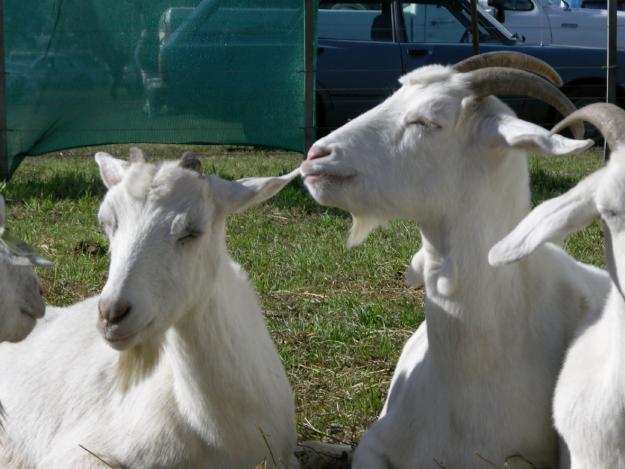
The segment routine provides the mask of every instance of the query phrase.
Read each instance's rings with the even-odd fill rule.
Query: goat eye
[[[418,118],[413,120],[412,120],[407,123],[407,126],[419,126],[428,129],[437,130],[441,128],[441,126],[435,122],[426,119]]]
[[[177,243],[183,245],[200,237],[202,233],[198,231],[189,231],[177,238]]]

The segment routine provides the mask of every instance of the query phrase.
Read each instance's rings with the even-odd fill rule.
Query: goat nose
[[[307,154],[307,160],[312,160],[324,157],[329,155],[333,152],[331,150],[325,147],[317,146],[313,145],[309,150]]]
[[[130,303],[123,301],[111,302],[100,300],[98,303],[99,317],[107,324],[116,324],[122,321],[125,317],[129,315],[131,311],[131,307]]]

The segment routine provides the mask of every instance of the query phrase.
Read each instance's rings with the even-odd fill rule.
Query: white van
[[[505,25],[508,30],[525,38],[525,42],[529,44],[557,44],[600,47],[605,49],[607,41],[607,11],[601,9],[583,8],[585,0],[479,0],[479,5]],[[618,11],[617,45],[618,49],[625,49],[625,11]]]

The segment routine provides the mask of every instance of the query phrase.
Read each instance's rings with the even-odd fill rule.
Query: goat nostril
[[[317,147],[313,145],[309,150],[307,156],[307,160],[312,160],[324,157],[329,155],[333,152],[330,149],[321,147]]]
[[[130,314],[131,310],[131,306],[129,303],[123,302],[113,304],[105,302],[100,302],[98,305],[98,309],[100,318],[106,323],[110,325],[119,323],[126,317]]]
[[[131,313],[131,307],[129,303],[124,303],[119,305],[114,309],[114,313],[113,317],[108,322],[115,324],[120,322]]]

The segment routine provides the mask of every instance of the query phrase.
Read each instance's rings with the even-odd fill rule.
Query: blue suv
[[[333,1],[320,0],[318,19],[317,106],[318,133],[323,135],[382,101],[399,86],[397,80],[400,75],[424,65],[436,63],[451,64],[473,55],[470,12],[468,2],[453,0],[417,0],[409,1],[389,0],[381,2]],[[491,16],[479,8],[480,51],[513,50],[539,57],[554,67],[561,75],[564,82],[563,91],[579,106],[598,100],[605,100],[605,73],[606,51],[598,48],[555,45],[526,45]],[[510,97],[507,101],[522,117],[548,126],[557,120],[556,114],[545,105],[529,98]],[[619,69],[617,97],[624,104],[625,69]],[[625,51],[619,51],[618,62],[625,64]]]

